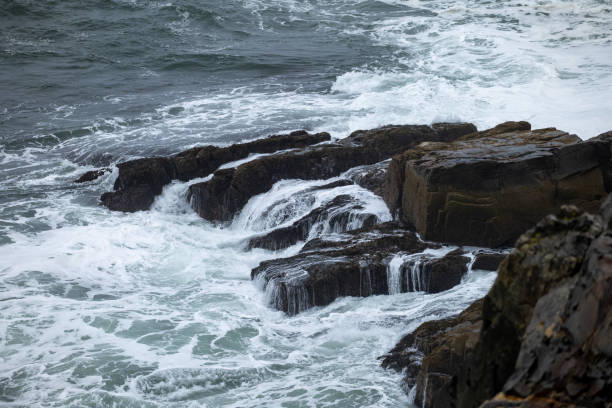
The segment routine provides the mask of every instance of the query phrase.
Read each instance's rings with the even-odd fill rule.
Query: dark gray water
[[[250,282],[249,271],[260,262],[280,255],[265,251],[243,252],[241,244],[244,237],[287,223],[339,194],[351,194],[382,220],[391,217],[380,199],[352,185],[319,194],[307,203],[286,202],[287,198],[317,182],[284,181],[257,199],[226,229],[218,229],[198,218],[184,202],[185,182],[169,186],[150,211],[133,214],[112,213],[98,205],[98,196],[112,187],[116,171],[91,184],[75,186],[72,182],[81,172],[130,158],[173,153],[201,143],[223,144],[301,128],[343,136],[354,130],[392,123],[429,123],[440,120],[470,120],[482,128],[506,120],[529,120],[537,127],[555,126],[587,138],[612,128],[612,2],[608,0],[562,1],[407,0],[329,1],[252,0],[236,1],[143,0],[55,1],[0,1],[0,403],[8,406],[133,407],[366,407],[405,407],[410,401],[399,387],[400,375],[380,370],[376,358],[422,321],[456,313],[488,290],[495,275],[474,271],[461,286],[441,294],[407,293],[361,299],[347,298],[291,318],[267,308],[264,294]]]

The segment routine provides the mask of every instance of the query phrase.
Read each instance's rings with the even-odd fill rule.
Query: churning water
[[[0,4],[0,404],[9,406],[132,407],[392,407],[408,405],[408,398],[399,387],[400,375],[380,369],[376,358],[422,321],[455,314],[488,291],[495,274],[473,272],[462,285],[441,294],[407,293],[359,299],[348,298],[289,317],[266,306],[265,296],[250,280],[250,270],[263,260],[297,253],[299,245],[278,253],[263,250],[243,251],[246,238],[297,218],[334,197],[326,190],[302,200],[279,200],[289,192],[300,195],[314,182],[282,181],[266,194],[254,198],[233,223],[220,229],[197,217],[185,201],[186,183],[169,184],[150,211],[131,214],[113,213],[98,205],[98,195],[111,189],[116,173],[108,174],[91,184],[75,185],[71,181],[86,170],[138,157],[174,153],[198,144],[225,144],[302,128],[342,137],[354,130],[387,124],[426,123],[442,120],[472,121],[481,128],[506,120],[530,120],[535,127],[555,126],[587,138],[607,130],[612,113],[612,2],[608,0],[561,1],[407,0],[354,1],[342,0],[165,0],[3,0]],[[356,196],[368,212],[385,221],[389,215],[380,199],[352,185],[334,192]],[[323,224],[316,233],[328,233]]]

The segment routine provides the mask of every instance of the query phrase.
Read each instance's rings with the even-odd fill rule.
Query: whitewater
[[[381,369],[377,358],[422,322],[456,314],[488,291],[496,274],[473,269],[456,288],[437,294],[414,292],[362,298],[340,298],[332,304],[289,316],[270,307],[270,295],[250,279],[250,271],[262,261],[297,254],[304,242],[281,251],[245,250],[247,239],[291,222],[345,193],[363,205],[350,216],[351,227],[359,227],[368,215],[384,222],[392,218],[381,198],[353,184],[328,190],[309,189],[335,180],[282,180],[268,192],[253,198],[231,223],[216,225],[199,218],[185,198],[189,185],[204,179],[169,184],[150,210],[130,214],[110,211],[99,205],[99,194],[111,190],[118,173],[114,165],[128,159],[170,154],[204,144],[226,145],[298,129],[330,132],[334,138],[386,124],[428,124],[438,121],[471,121],[481,129],[508,120],[529,120],[534,128],[554,126],[587,139],[607,130],[612,113],[612,1],[606,0],[564,1],[402,0],[362,1],[330,0],[155,1],[135,0],[38,2],[8,0],[0,4],[0,406],[19,407],[409,407],[410,399],[400,386],[401,374]],[[78,185],[72,182],[84,172],[105,166],[115,168],[94,182]],[[311,229],[310,238],[337,233],[337,227],[322,220]],[[402,259],[394,257],[389,264],[389,282],[396,288]],[[410,274],[419,275],[416,261]],[[426,257],[443,256],[445,249]]]

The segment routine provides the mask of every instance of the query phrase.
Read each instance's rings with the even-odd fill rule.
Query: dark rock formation
[[[100,169],[88,171],[81,175],[78,179],[74,180],[75,183],[83,183],[95,180],[96,179],[107,173],[113,171],[109,168],[103,168],[101,169]]]
[[[447,320],[427,323],[405,338],[385,358],[383,365],[399,369],[407,367],[407,385],[416,384],[416,402],[427,407],[449,407],[472,408],[484,403],[483,407],[605,407],[612,399],[612,301],[609,295],[612,288],[612,195],[602,207],[602,214],[596,216],[581,212],[575,206],[564,206],[558,216],[548,216],[519,238],[514,249],[500,264],[497,280],[483,301],[481,314],[466,324],[452,324]],[[442,333],[423,337],[418,333]],[[415,345],[416,337],[427,343]]]
[[[360,186],[371,191],[381,197],[383,193],[383,187],[386,173],[390,163],[390,159],[370,165],[359,166],[351,169],[342,175]]]
[[[479,299],[458,316],[450,318],[422,323],[414,332],[403,337],[397,345],[387,354],[383,356],[382,366],[400,371],[406,369],[404,376],[404,384],[405,390],[409,390],[416,386],[414,393],[415,398],[414,402],[416,406],[437,407],[444,408],[453,406],[454,402],[452,391],[453,376],[459,372],[466,361],[469,361],[477,341],[482,323],[481,317],[483,300]]]
[[[610,190],[610,166],[612,134],[606,134],[584,142],[575,136],[552,128],[530,131],[527,122],[507,122],[489,130],[464,136],[452,143],[424,143],[393,158],[385,180],[384,199],[394,215],[399,219],[414,226],[425,240],[489,247],[510,246],[522,232],[532,227],[545,215],[556,211],[561,204],[574,204],[588,211],[596,211],[602,200]]]
[[[515,364],[514,371],[503,387],[503,393],[497,401],[492,401],[486,405],[492,407],[508,406],[502,401],[513,398],[516,406],[526,406],[526,401],[538,398],[564,406],[571,404],[587,407],[602,407],[607,403],[612,406],[612,224],[612,195],[604,207],[603,222],[606,229],[590,244],[576,275],[566,279],[539,299],[533,309],[532,316],[526,329]],[[584,255],[581,250],[578,259]]]
[[[163,187],[175,179],[186,181],[211,174],[220,166],[226,163],[246,158],[251,154],[258,153],[271,153],[296,148],[300,148],[330,140],[330,135],[326,133],[310,134],[304,131],[297,131],[287,135],[277,135],[247,143],[235,144],[228,147],[208,146],[193,148],[170,157],[159,157],[134,160],[118,164],[119,174],[114,186],[114,192],[109,192],[102,195],[101,201],[112,210],[126,211],[130,212],[149,209],[155,197],[161,193]]]
[[[102,203],[112,210],[116,210],[130,212],[149,209],[157,195],[161,194],[163,187],[171,182],[176,177],[175,168],[171,159],[159,157],[160,158],[148,158],[135,160],[119,164],[119,175],[114,185],[115,191],[104,193],[101,197]]]
[[[584,213],[580,214],[574,207],[565,207],[558,216],[548,216],[533,229],[524,234],[517,242],[516,247],[501,264],[496,281],[484,300],[483,313],[483,328],[475,353],[474,361],[465,371],[457,385],[458,407],[475,407],[501,390],[504,384],[514,370],[521,343],[521,339],[530,320],[536,302],[554,287],[573,277],[579,272],[589,246],[602,230],[602,224],[598,217]]]
[[[467,270],[468,258],[456,252],[452,252],[446,257],[439,259],[431,258],[426,256],[409,258],[404,262],[398,263],[396,271],[390,270],[389,263],[394,256],[419,253],[428,248],[437,248],[435,244],[426,244],[419,240],[414,233],[406,230],[393,223],[387,223],[369,228],[360,229],[336,236],[331,240],[320,238],[309,241],[298,255],[288,258],[266,261],[252,271],[251,278],[260,282],[267,294],[269,303],[274,307],[293,315],[314,306],[325,306],[341,296],[366,296],[390,293],[390,283],[396,287],[393,293],[404,292],[413,289],[432,291],[446,290],[458,284]]]
[[[425,126],[389,126],[368,131],[357,131],[337,143],[304,149],[300,151],[264,157],[241,165],[234,169],[225,169],[215,172],[213,178],[209,181],[192,185],[189,190],[189,199],[193,208],[203,218],[214,221],[229,221],[241,210],[252,196],[268,191],[280,179],[325,179],[333,177],[356,166],[374,164],[425,141],[450,141],[475,131],[473,124],[440,124],[433,127]]]
[[[481,323],[482,299],[475,302],[458,316],[450,318],[425,322],[411,333],[403,337],[391,351],[382,357],[382,366],[400,371],[405,370],[403,384],[405,391],[409,392],[419,382],[419,387],[415,392],[415,405],[423,406],[423,398],[428,397],[426,406],[432,406],[432,401],[442,401],[441,395],[436,394],[441,391],[448,395],[447,385],[468,358],[478,338]],[[450,404],[437,406],[453,406]],[[443,400],[448,401],[448,397]]]
[[[472,266],[473,269],[483,270],[490,271],[496,271],[503,260],[508,254],[499,253],[481,252],[476,254],[476,258]]]
[[[364,209],[362,204],[349,195],[340,195],[335,198],[326,204],[313,210],[289,226],[278,228],[264,235],[251,238],[248,243],[247,249],[260,248],[271,250],[275,250],[284,249],[308,238],[311,233],[312,228],[319,224],[326,223],[330,228],[331,232],[344,232],[348,229],[350,229],[352,212]],[[376,215],[365,213],[359,214],[359,224],[363,227],[370,227],[374,225],[379,221]]]

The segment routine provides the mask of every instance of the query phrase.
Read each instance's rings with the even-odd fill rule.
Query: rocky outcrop
[[[519,238],[514,249],[501,263],[496,281],[482,303],[482,313],[466,325],[453,325],[447,320],[428,323],[429,327],[439,327],[438,335],[425,338],[426,346],[414,346],[415,334],[402,340],[386,359],[384,365],[396,368],[408,368],[408,385],[416,384],[416,401],[426,407],[449,407],[472,408],[482,404],[486,407],[604,407],[612,398],[612,301],[609,295],[612,285],[612,195],[603,206],[601,215],[585,214],[573,206],[564,206],[557,216],[548,216]],[[412,348],[416,348],[423,356],[415,356]]]
[[[583,142],[576,136],[553,128],[532,130],[527,122],[507,122],[489,130],[464,136],[451,143],[424,143],[393,158],[386,176],[383,197],[394,215],[399,219],[414,226],[425,240],[489,247],[511,246],[522,232],[532,227],[545,215],[556,211],[561,204],[574,204],[588,211],[596,211],[603,199],[611,189],[610,168],[612,133]]]
[[[83,183],[95,180],[105,174],[112,171],[110,168],[103,168],[99,169],[88,171],[81,175],[78,179],[74,180],[75,183]]]
[[[370,165],[359,166],[351,169],[342,175],[351,180],[356,184],[371,191],[377,195],[382,197],[384,182],[387,170],[391,161],[390,158],[381,162]]]
[[[101,202],[112,210],[131,212],[149,209],[154,200],[155,196],[161,194],[163,187],[176,179],[184,181],[207,176],[224,164],[246,158],[251,154],[260,153],[272,153],[289,149],[300,148],[330,140],[330,135],[326,133],[310,134],[304,131],[299,131],[284,135],[277,135],[245,143],[232,145],[228,147],[207,146],[193,148],[170,157],[145,158],[121,163],[117,166],[119,170],[119,174],[114,186],[115,191],[102,194]]]
[[[378,217],[374,214],[366,213],[362,212],[364,206],[359,202],[355,201],[352,196],[343,194],[336,197],[332,200],[320,207],[316,208],[289,226],[278,228],[264,235],[254,237],[250,239],[247,245],[247,249],[260,248],[271,250],[280,250],[294,245],[298,242],[305,241],[312,234],[311,229],[324,226],[334,233],[344,232],[351,229],[352,224],[358,223],[360,227],[370,227],[378,223]],[[355,216],[360,219],[350,219]]]
[[[267,191],[277,182],[282,179],[302,179],[307,180],[331,178],[356,166],[374,164],[425,141],[450,141],[467,134],[474,132],[476,128],[471,124],[439,124],[431,126],[389,126],[368,131],[358,131],[336,143],[261,158],[241,165],[234,169],[224,169],[216,172],[210,181],[190,185],[188,197],[193,208],[203,218],[213,221],[229,221],[241,210],[251,197]]]
[[[477,270],[496,271],[503,260],[507,255],[506,253],[480,252],[476,253],[474,262],[472,268]]]
[[[516,247],[500,266],[497,280],[484,300],[483,313],[483,328],[475,353],[475,358],[462,375],[457,384],[458,407],[474,407],[499,392],[514,370],[523,335],[532,315],[535,304],[553,288],[562,284],[579,273],[589,246],[602,231],[602,223],[598,217],[585,213],[579,213],[575,207],[564,207],[562,212],[557,216],[548,216],[533,229],[524,234],[517,242]]]
[[[537,301],[523,338],[513,372],[504,385],[501,397],[487,404],[488,408],[507,406],[503,400],[513,398],[515,406],[526,406],[530,400],[539,399],[561,406],[572,404],[577,406],[592,407],[612,406],[612,295],[612,205],[610,199],[604,208],[603,221],[605,231],[594,239],[585,254],[577,274],[565,280]],[[580,251],[578,259],[582,256]]]
[[[423,243],[413,232],[408,231],[393,223],[387,223],[369,228],[365,228],[334,236],[333,239],[319,238],[309,241],[298,255],[288,258],[265,261],[252,271],[251,276],[266,292],[267,300],[270,305],[291,315],[298,313],[314,306],[325,306],[341,296],[366,296],[420,290],[435,292],[448,289],[458,284],[467,270],[468,258],[455,251],[442,258],[435,258],[421,253],[427,248],[438,248],[438,245]],[[399,262],[392,262],[396,256],[402,257]]]
[[[450,318],[425,322],[411,333],[403,337],[391,351],[382,357],[382,366],[404,372],[403,386],[406,392],[413,392],[415,406],[430,406],[448,407],[452,406],[451,384],[453,375],[459,372],[463,364],[471,358],[471,354],[477,341],[482,320],[481,316],[483,299],[475,302],[458,316]]]

